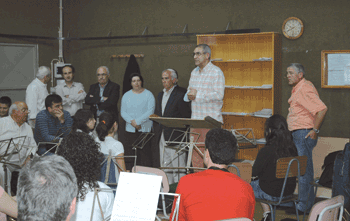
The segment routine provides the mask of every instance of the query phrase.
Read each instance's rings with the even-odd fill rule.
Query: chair
[[[228,166],[228,169],[230,172],[235,174],[242,178],[242,179],[248,183],[252,182],[251,181],[252,171],[252,165],[248,162],[236,162]]]
[[[135,166],[132,168],[132,172],[137,173],[154,174],[160,176],[162,176],[162,186],[161,191],[164,193],[169,193],[169,184],[168,179],[164,171],[160,170],[160,169],[148,167],[140,166]],[[162,206],[162,210],[163,214],[166,219],[169,219],[169,216],[166,211],[166,207],[164,194],[161,194]],[[161,218],[157,217],[158,220],[161,220],[159,219]]]
[[[134,166],[136,166],[136,156],[112,156],[111,152],[110,152],[101,163],[101,174],[100,181],[104,183],[112,188],[117,186],[117,182],[115,174],[115,169],[117,169],[117,168],[124,172],[125,172],[121,166],[115,161],[112,159],[119,158],[135,158],[134,162]],[[116,168],[114,166],[115,164]]]
[[[298,186],[300,186],[300,176],[304,175],[306,171],[307,160],[307,156],[298,156],[296,157],[291,157],[281,158],[277,160],[276,165],[276,178],[284,178],[284,181],[281,193],[278,201],[272,201],[260,199],[256,198],[256,201],[259,202],[264,203],[269,205],[271,211],[272,221],[275,221],[276,206],[286,203],[290,202],[294,202],[296,210],[297,220],[299,221],[299,216],[298,211],[296,206],[300,199],[299,191],[298,190],[298,194],[286,199],[283,199],[284,192],[287,181],[287,178],[293,177],[297,177],[298,182]]]
[[[308,219],[308,221],[337,221],[335,220],[341,221],[342,219],[343,214],[344,210],[344,197],[341,195],[316,203],[312,208]]]
[[[330,199],[324,200],[315,204],[312,208],[310,212],[310,214],[308,218],[308,221],[337,221],[335,220],[341,221],[342,217],[343,217],[344,207],[344,196],[340,195]],[[295,219],[287,219],[291,221]]]

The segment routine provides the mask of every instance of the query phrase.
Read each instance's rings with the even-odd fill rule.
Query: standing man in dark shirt
[[[110,75],[108,67],[102,66],[97,69],[97,77],[98,83],[91,85],[88,93],[85,99],[85,104],[90,105],[91,110],[97,118],[105,111],[111,113],[118,120],[118,108],[117,104],[119,99],[120,87],[118,84],[113,82],[109,79]]]

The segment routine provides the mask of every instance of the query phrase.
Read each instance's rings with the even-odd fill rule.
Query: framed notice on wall
[[[322,88],[350,88],[350,50],[325,50],[321,52],[321,62],[322,68],[321,66],[322,75],[321,84]]]

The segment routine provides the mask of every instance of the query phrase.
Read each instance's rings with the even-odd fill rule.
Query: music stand
[[[47,150],[40,156],[44,156],[48,153],[52,151],[51,150],[55,149],[54,153],[56,154],[58,150],[58,145],[59,147],[60,141],[59,143],[60,138],[63,138],[63,135],[71,129],[70,127],[63,127],[59,128],[55,136],[53,140],[52,138],[52,142],[39,142],[38,145],[38,151],[40,147],[40,145],[44,145],[45,150]],[[57,143],[55,142],[56,140],[57,142]]]
[[[27,137],[28,136],[20,136],[12,138],[8,139],[2,140],[0,142],[0,161],[3,165],[4,171],[4,184],[6,192],[10,193],[8,182],[7,165],[8,165],[14,168],[15,170],[20,169],[26,158],[27,158],[33,147],[29,147],[25,148],[25,141]],[[16,158],[13,162],[11,160],[13,156],[18,156],[18,161]],[[22,150],[23,148],[27,149],[24,153]],[[5,150],[6,151],[1,151],[1,150]]]
[[[177,144],[184,147],[178,151],[184,151],[188,146],[188,158],[187,162],[186,167],[163,167],[160,169],[186,169],[188,174],[189,169],[204,169],[202,168],[191,167],[191,164],[193,149],[197,150],[199,154],[203,157],[203,154],[197,146],[197,142],[199,138],[200,134],[196,133],[190,132],[190,128],[207,128],[205,129],[221,128],[222,123],[216,120],[209,116],[205,117],[204,120],[184,118],[176,118],[160,117],[154,114],[148,118],[158,123],[167,127],[174,128],[187,128],[186,131],[183,131],[185,137],[190,137],[190,142],[187,141],[187,139],[183,139],[180,141],[167,141],[167,144]],[[197,137],[194,141],[194,136],[195,134]],[[163,151],[164,153],[164,148]]]

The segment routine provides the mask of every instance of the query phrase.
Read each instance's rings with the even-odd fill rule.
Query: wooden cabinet
[[[221,68],[225,76],[225,92],[223,108],[224,128],[229,129],[232,127],[235,129],[244,128],[252,128],[256,139],[264,138],[264,125],[267,117],[256,116],[252,113],[266,109],[272,109],[272,113],[281,113],[281,78],[282,74],[281,65],[281,34],[277,33],[253,33],[251,34],[229,34],[207,35],[197,35],[197,44],[208,44],[211,49],[211,55],[212,63]],[[257,148],[249,149],[240,149],[237,157],[254,160],[259,148],[263,147],[259,144]]]

